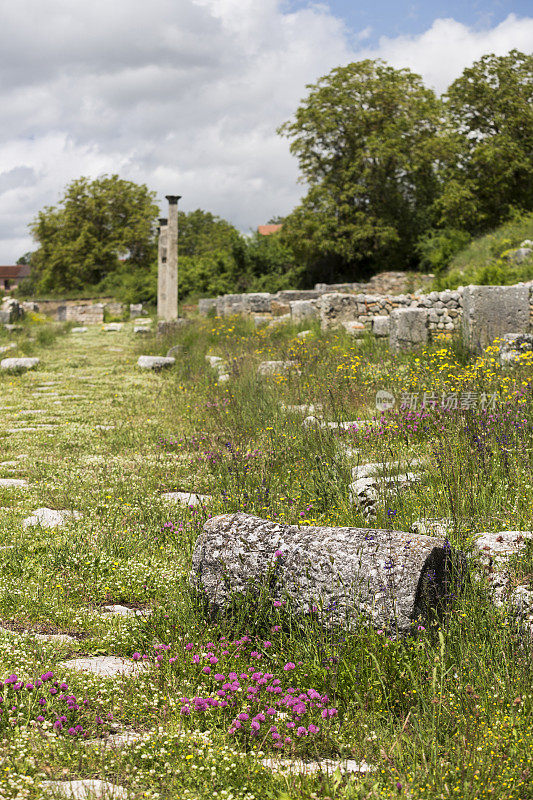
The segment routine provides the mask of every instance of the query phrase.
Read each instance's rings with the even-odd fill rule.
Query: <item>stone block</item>
[[[398,531],[365,528],[299,527],[281,524],[240,513],[212,517],[206,522],[194,548],[190,583],[203,592],[213,606],[223,610],[235,594],[256,593],[259,597],[266,591],[273,599],[284,598],[295,613],[306,614],[314,604],[317,608],[317,618],[325,627],[358,630],[367,623],[399,633],[412,630],[414,621],[449,602],[450,592],[458,594],[464,583],[463,555],[455,552],[440,538]]]
[[[428,342],[428,314],[426,309],[396,309],[390,313],[390,347],[393,352],[415,348]]]
[[[163,368],[172,366],[175,362],[175,358],[171,357],[155,356],[140,356],[137,362],[137,366],[142,369],[160,370]]]
[[[134,319],[141,316],[143,313],[143,306],[142,302],[137,304],[130,304],[129,308],[130,312],[130,319]]]
[[[157,327],[157,336],[165,336],[169,335],[176,334],[187,325],[190,324],[190,320],[183,318],[178,318],[177,320],[163,321],[159,321]]]
[[[0,361],[0,369],[7,371],[22,372],[35,368],[39,363],[40,359],[35,357],[31,358],[27,357],[23,357],[19,358],[6,358]]]
[[[356,295],[335,292],[322,295],[319,302],[321,326],[322,330],[326,330],[341,326],[344,322],[353,321],[358,319],[358,304]]]
[[[216,314],[217,310],[217,306],[218,298],[203,298],[198,301],[198,311],[201,316],[208,316],[211,312]]]
[[[387,315],[383,316],[375,316],[372,321],[372,330],[373,334],[377,337],[385,337],[389,336],[390,332],[390,317]]]
[[[479,351],[491,344],[495,338],[499,338],[508,333],[527,333],[529,329],[530,308],[529,303],[529,286],[479,286],[471,285],[464,288],[463,296],[463,308],[462,325],[463,341],[465,346],[475,351]]]
[[[271,307],[272,295],[269,293],[250,293],[242,295],[242,306],[244,311],[254,314],[255,313],[271,313]]]
[[[316,300],[296,300],[289,303],[291,317],[293,322],[296,323],[306,320],[318,318],[319,313]]]

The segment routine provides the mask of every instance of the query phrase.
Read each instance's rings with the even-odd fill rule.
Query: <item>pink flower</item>
[[[283,552],[279,550],[276,550],[275,552],[275,556],[278,558],[282,557],[283,556]]]
[[[264,641],[263,644],[264,648],[268,648],[272,646],[272,643],[269,641]]]
[[[282,606],[282,602],[280,601],[274,601],[273,604],[275,608],[280,608]]]
[[[211,672],[211,668],[207,666],[205,666],[202,670],[203,673],[207,675],[209,675]]]
[[[295,669],[295,664],[291,662],[287,662],[289,663],[286,663],[283,669],[285,670],[283,671],[290,671]]]

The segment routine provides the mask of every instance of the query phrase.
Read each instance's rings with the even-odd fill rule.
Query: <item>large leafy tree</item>
[[[533,56],[513,50],[504,56],[486,55],[467,69],[449,88],[444,98],[450,122],[456,132],[457,151],[446,172],[443,192],[437,203],[441,224],[477,233],[497,225],[513,210],[533,211]]]
[[[302,202],[285,221],[283,234],[297,253],[309,263],[321,264],[320,269],[330,275],[356,274],[365,267],[390,266],[407,267],[413,260],[413,245],[430,223],[429,212],[439,191],[437,167],[450,145],[448,138],[442,135],[443,106],[434,93],[423,85],[421,78],[407,69],[396,70],[380,61],[365,60],[335,69],[309,88],[310,92],[300,105],[294,117],[280,128],[280,133],[291,139],[291,151],[298,159],[303,181],[308,184],[308,191]]]
[[[121,272],[149,272],[155,256],[155,223],[159,210],[154,203],[155,194],[145,186],[121,179],[117,174],[92,180],[82,177],[69,184],[58,206],[46,208],[40,212],[31,226],[32,233],[39,246],[30,259],[36,277],[35,284],[38,291],[77,291],[108,281],[113,282],[113,276]]]

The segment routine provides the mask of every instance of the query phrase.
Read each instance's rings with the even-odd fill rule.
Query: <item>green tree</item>
[[[225,220],[201,209],[197,209],[188,213],[179,211],[178,215],[179,237],[179,251],[182,256],[202,256],[215,253],[230,253],[240,238],[240,234],[232,224]]]
[[[533,210],[533,56],[513,50],[505,56],[485,55],[466,70],[449,88],[444,98],[449,119],[456,132],[457,155],[448,166],[443,183],[443,192],[436,205],[441,225],[465,229],[473,233],[479,233],[496,226],[508,217],[512,209],[527,211]]]
[[[121,179],[118,175],[102,177],[92,181],[83,176],[69,184],[58,206],[44,208],[30,227],[39,248],[31,255],[37,290],[47,292],[77,291],[114,281],[114,277],[119,271],[136,272],[149,272],[155,258],[155,223],[159,210],[154,203],[155,194],[145,186]]]
[[[279,132],[292,140],[291,151],[298,159],[303,181],[308,184],[308,192],[300,205],[285,219],[283,236],[292,246],[296,254],[308,263],[319,263],[337,275],[353,275],[365,269],[381,266],[406,267],[413,263],[414,244],[430,223],[429,212],[439,192],[438,164],[450,146],[450,140],[442,134],[443,105],[431,90],[423,86],[421,78],[408,70],[396,70],[379,61],[366,60],[335,69],[309,88],[310,92],[297,110],[294,119],[284,124]]]

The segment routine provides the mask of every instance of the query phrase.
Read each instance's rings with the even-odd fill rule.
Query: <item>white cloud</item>
[[[205,208],[228,218],[245,230],[291,209],[301,194],[295,161],[289,154],[287,142],[276,135],[276,127],[293,113],[309,84],[334,67],[362,57],[383,57],[395,66],[408,66],[423,74],[426,81],[441,90],[469,64],[485,52],[506,52],[513,47],[529,51],[533,36],[533,19],[521,20],[512,15],[495,28],[475,32],[452,20],[437,20],[427,32],[417,37],[382,38],[377,49],[361,49],[370,31],[351,32],[321,4],[287,13],[281,0],[116,0],[46,0],[20,0],[7,6],[0,34],[4,68],[0,74],[0,263],[9,263],[31,246],[26,227],[42,206],[56,203],[66,183],[77,176],[117,172],[125,178],[146,183],[157,192],[165,211],[164,194],[181,193],[183,209]],[[359,42],[355,53],[349,42]]]
[[[514,48],[529,53],[533,46],[533,18],[519,18],[514,14],[510,14],[504,21],[492,28],[474,30],[452,19],[437,19],[427,31],[418,36],[400,36],[396,38],[381,37],[377,49],[364,51],[364,57],[381,57],[393,66],[400,68],[407,67],[422,75],[426,83],[440,93],[444,92],[451,82],[461,74],[462,70],[487,53],[504,55]]]

